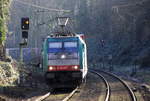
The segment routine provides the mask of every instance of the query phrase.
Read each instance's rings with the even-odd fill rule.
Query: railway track
[[[69,95],[62,100],[63,101],[69,101],[69,100],[75,93],[79,88],[77,87],[76,89],[72,91]]]
[[[108,82],[107,81],[104,76],[97,72],[93,70],[92,70],[89,72],[96,74],[100,77],[101,77],[105,84],[106,88],[106,93],[105,100],[103,101],[109,101],[110,95],[110,86]]]
[[[110,91],[110,87],[106,80],[105,79],[100,73],[93,71],[89,71],[87,78],[87,81],[85,85],[79,90],[81,92],[78,94],[74,94],[71,99],[67,100],[68,101],[109,101]]]
[[[36,101],[98,101],[100,98],[100,101],[108,101],[109,95],[110,90],[109,92],[109,86],[107,82],[106,81],[103,76],[97,73],[89,73],[88,76],[87,83],[82,84],[80,87],[78,87],[71,92],[66,93],[52,94],[50,92],[41,97],[36,99]],[[101,98],[98,97],[101,95]],[[108,100],[103,100],[106,99]]]
[[[50,92],[44,95],[43,95],[35,100],[36,101],[68,101],[76,92],[79,88],[80,87],[76,87],[75,89],[70,92],[69,89],[66,93],[64,89],[62,93],[60,90],[58,94],[56,94],[58,93],[54,94]]]
[[[34,101],[91,101],[91,99],[93,99],[92,101],[137,101],[135,96],[133,92],[126,82],[121,79],[117,76],[113,74],[102,71],[96,70],[88,70],[91,72],[89,73],[90,75],[87,80],[88,80],[84,87],[78,87],[72,91],[67,93],[61,94],[53,94],[49,93],[44,96],[41,97]],[[97,85],[100,85],[95,87],[94,88],[93,80],[92,80],[94,76],[91,75],[91,74],[96,75],[97,75],[97,78],[94,79],[101,79],[101,83],[96,81]],[[99,92],[94,91],[97,89],[102,90]],[[98,96],[103,96],[103,98],[99,99],[101,98]],[[100,88],[98,88],[102,86],[104,87]],[[92,90],[87,90],[87,89],[91,89]],[[92,95],[94,92],[95,95]],[[93,85],[93,88],[89,88],[92,87]],[[80,93],[75,93],[78,92]],[[97,96],[96,94],[95,93],[97,93]],[[103,81],[103,85],[102,83]]]
[[[92,70],[93,72],[97,72],[96,71],[104,77],[106,81],[110,86],[110,92],[111,90],[110,94],[111,93],[108,99],[110,100],[108,101],[137,101],[136,97],[130,87],[127,83],[117,76],[113,74],[106,72],[98,70]]]

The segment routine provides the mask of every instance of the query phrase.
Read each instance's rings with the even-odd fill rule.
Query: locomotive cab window
[[[64,42],[64,47],[67,48],[76,48],[77,46],[77,42]]]
[[[60,42],[50,42],[49,44],[49,48],[62,48],[62,43]]]

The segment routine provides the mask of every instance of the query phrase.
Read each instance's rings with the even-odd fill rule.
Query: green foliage
[[[5,26],[4,21],[1,17],[0,19],[0,31],[2,35],[2,36],[0,40],[0,44],[3,44],[1,43],[5,40],[6,30],[6,24]]]
[[[0,32],[2,33],[2,37],[0,39],[0,44],[2,44],[3,40],[4,42],[6,38],[7,28],[6,21],[8,20],[9,10],[9,5],[10,1],[8,0],[1,0],[0,3]]]

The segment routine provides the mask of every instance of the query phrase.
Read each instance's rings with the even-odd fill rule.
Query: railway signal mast
[[[22,39],[23,41],[19,44],[20,48],[20,61],[22,64],[23,60],[23,53],[22,48],[26,46],[27,46],[28,33],[29,27],[29,18],[28,17],[24,17],[22,18],[21,19],[21,25],[22,35]]]

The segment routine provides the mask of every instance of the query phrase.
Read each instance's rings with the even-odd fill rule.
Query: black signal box
[[[28,37],[28,31],[22,31],[22,38],[27,39]]]
[[[29,30],[29,18],[27,17],[25,18],[21,18],[21,29],[24,30]]]

